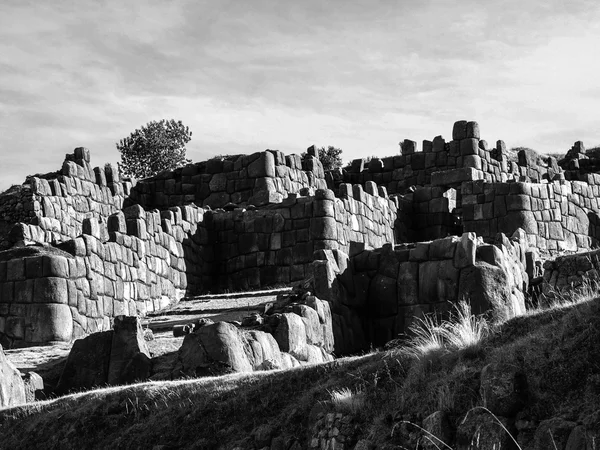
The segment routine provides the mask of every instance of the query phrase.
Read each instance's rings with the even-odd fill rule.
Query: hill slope
[[[378,448],[415,448],[418,440],[423,438],[417,427],[407,423],[421,425],[424,418],[437,411],[443,411],[449,422],[450,443],[461,449],[460,432],[455,436],[456,429],[464,426],[463,418],[469,409],[482,403],[480,392],[482,368],[491,363],[513,368],[526,379],[520,410],[505,421],[523,448],[543,445],[539,431],[551,418],[570,431],[576,426],[595,439],[594,429],[600,429],[600,316],[600,298],[585,303],[516,318],[506,323],[474,350],[429,353],[419,359],[402,351],[395,350],[342,359],[323,365],[302,367],[293,370],[233,375],[207,379],[148,383],[88,392],[41,403],[0,411],[0,447],[13,449],[44,448],[66,448],[163,449],[262,448],[270,445],[272,449],[310,448],[336,436],[350,449],[359,439],[367,439]]]

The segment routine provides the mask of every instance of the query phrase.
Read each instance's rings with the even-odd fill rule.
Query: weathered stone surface
[[[516,308],[512,305],[511,292],[506,272],[501,268],[481,262],[461,270],[460,275],[458,293],[458,298],[467,300],[471,305],[472,314],[481,314],[489,312],[494,320],[504,320],[514,316]]]
[[[15,406],[25,403],[26,399],[25,386],[20,374],[14,365],[7,359],[1,345],[0,347],[0,408]]]
[[[92,334],[83,339],[79,339],[75,341],[66,362],[60,377],[56,391],[59,394],[64,394],[70,391],[77,391],[90,389],[97,386],[101,386],[107,384],[113,331],[109,331]]]
[[[453,128],[452,135],[452,139],[455,140],[459,140],[467,138],[467,121],[465,120],[455,121]]]
[[[28,319],[31,325],[27,328],[25,338],[28,342],[37,343],[56,341],[68,341],[72,339],[74,325],[73,318],[70,308],[67,304],[33,304],[28,308],[29,314]]]
[[[514,430],[509,420],[503,417],[494,417],[484,410],[478,409],[471,409],[459,423],[456,433],[456,450],[496,450],[501,449],[506,450],[515,448],[511,435],[515,434]],[[500,421],[505,428],[509,431],[510,435],[496,422]]]
[[[137,380],[141,381],[147,379],[150,374],[150,354],[144,336],[139,318],[135,316],[116,316],[114,322],[107,381],[111,385],[130,383]]]
[[[307,343],[306,338],[306,329],[303,321],[298,315],[290,313],[285,313],[280,315],[280,319],[279,324],[273,334],[281,350],[289,353],[298,359],[306,360],[306,347]]]
[[[226,322],[219,322],[199,328],[197,332],[187,335],[179,351],[177,371],[177,376],[182,374],[190,376],[213,375],[231,372],[251,372],[253,368],[248,358],[245,348],[247,344],[240,331],[236,326]]]
[[[35,372],[29,372],[22,377],[24,385],[26,401],[28,403],[44,399],[44,382],[41,376]]]
[[[527,380],[525,374],[516,367],[511,365],[503,364],[489,364],[482,369],[481,376],[481,381],[480,392],[484,405],[495,415],[507,417],[513,417],[525,406],[528,398]]]

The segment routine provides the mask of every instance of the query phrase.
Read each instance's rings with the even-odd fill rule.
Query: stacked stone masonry
[[[207,212],[204,223],[215,257],[211,272],[207,274],[206,283],[212,283],[211,288],[248,289],[303,280],[308,274],[314,251],[322,249],[338,249],[351,254],[355,248],[377,248],[394,241],[393,232],[397,209],[396,203],[388,198],[384,189],[378,191],[373,183],[367,185],[367,193],[359,185],[351,186],[343,184],[339,186],[339,198],[331,190],[317,190],[314,196],[306,197],[290,194],[283,202],[252,210],[240,208],[230,211]]]
[[[117,169],[110,165],[92,168],[90,164],[90,151],[84,148],[76,148],[73,154],[68,154],[60,171],[44,175],[29,177],[22,186],[14,186],[8,191],[0,195],[0,231],[5,231],[0,238],[0,249],[10,248],[14,243],[23,238],[40,243],[52,243],[72,239],[82,234],[84,219],[92,218],[106,221],[109,215],[121,211],[125,197],[131,192],[132,182],[128,180],[120,181]],[[30,231],[23,229],[23,225],[34,225],[38,227]]]
[[[372,180],[380,186],[385,186],[390,194],[404,194],[413,186],[458,186],[462,181],[484,180],[488,182],[524,181],[528,179],[532,181],[551,180],[560,175],[561,170],[553,157],[544,162],[537,155],[524,152],[517,162],[508,160],[505,141],[498,140],[494,148],[490,148],[487,141],[480,139],[479,125],[475,122],[459,121],[454,124],[452,141],[446,142],[442,136],[437,136],[431,141],[423,141],[422,151],[418,152],[416,142],[406,139],[401,144],[401,154],[380,159],[374,158],[368,161],[361,159],[353,161],[347,170],[330,173],[327,178],[329,185],[336,185],[342,182],[363,184]]]
[[[320,259],[313,263],[314,288],[318,297],[330,300],[335,328],[336,353],[345,354],[384,344],[408,329],[415,319],[429,313],[447,314],[452,307],[461,300],[469,300],[473,313],[490,313],[494,319],[506,319],[525,312],[525,297],[530,277],[528,270],[529,248],[526,235],[519,229],[511,239],[500,233],[492,243],[485,243],[473,233],[465,233],[461,238],[453,236],[433,241],[393,247],[389,245],[373,250],[366,250],[351,258],[339,251],[326,250],[319,253]]]
[[[481,136],[476,122],[458,121],[448,143],[440,136],[425,142],[421,153],[410,139],[402,142],[402,155],[368,161],[355,160],[348,170],[325,173],[313,147],[304,158],[271,150],[250,155],[219,157],[140,181],[122,180],[112,166],[91,169],[89,150],[77,147],[58,172],[28,177],[25,183],[0,194],[0,248],[8,250],[0,255],[0,332],[11,341],[60,340],[107,328],[113,315],[141,313],[159,308],[184,296],[211,290],[257,288],[323,278],[323,260],[331,264],[325,273],[353,277],[353,282],[326,289],[338,330],[353,329],[357,336],[347,342],[381,342],[406,328],[414,311],[443,309],[442,300],[458,300],[463,268],[454,267],[455,257],[437,258],[430,253],[417,263],[414,255],[427,246],[448,245],[456,250],[471,231],[485,240],[485,244],[472,237],[477,252],[491,244],[505,256],[500,258],[495,250],[484,249],[481,261],[507,272],[506,261],[520,261],[510,296],[524,291],[528,279],[536,278],[533,246],[548,255],[563,251],[585,251],[597,244],[600,175],[592,172],[594,156],[585,154],[578,142],[562,162],[521,149],[517,161],[508,161],[505,143],[499,140],[491,150]],[[379,301],[387,284],[395,294],[410,285],[421,292],[420,275],[431,272],[446,287],[443,294],[423,302],[420,294],[407,303]],[[387,280],[385,272],[401,266],[404,288]],[[513,248],[499,233],[519,238],[519,258],[504,248]],[[31,244],[43,245],[37,250],[18,250]],[[411,244],[392,251],[386,244]],[[382,260],[390,263],[388,268],[370,263]],[[44,265],[62,269],[45,273]]]
[[[0,331],[11,341],[39,342],[65,340],[93,332],[111,329],[109,318],[120,315],[141,315],[165,307],[181,298],[185,292],[195,291],[200,280],[202,261],[198,250],[202,234],[197,232],[197,225],[202,219],[203,209],[189,206],[160,212],[146,212],[138,205],[109,216],[107,228],[95,219],[83,219],[84,235],[60,244],[61,250],[49,253],[45,247],[23,247],[3,253],[14,253],[12,258],[0,262]]]
[[[572,252],[589,249],[598,244],[600,204],[598,200],[600,193],[600,174],[588,174],[588,182],[574,181],[557,181],[550,183],[484,183],[480,181],[464,183],[462,187],[462,215],[464,230],[476,232],[479,236],[490,237],[499,232],[513,233],[518,227],[524,229],[528,236],[530,245],[544,251],[552,253],[568,251]]]
[[[229,203],[259,206],[282,201],[290,193],[299,193],[304,189],[318,189],[327,188],[322,165],[316,156],[308,155],[302,158],[298,155],[285,155],[275,149],[248,155],[217,157],[207,161],[186,166],[173,172],[166,172],[149,179],[141,181],[132,191],[128,203],[138,203],[147,209],[156,208],[161,209],[193,202],[201,206],[222,207]]]

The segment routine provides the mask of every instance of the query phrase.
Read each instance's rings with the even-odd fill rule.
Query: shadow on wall
[[[600,216],[596,213],[592,212],[588,212],[587,216],[589,221],[588,230],[588,234],[590,238],[590,247],[594,248],[599,246],[600,240]]]
[[[416,319],[426,314],[434,313],[446,318],[453,305],[462,299],[469,300],[474,314],[487,313],[492,321],[500,321],[525,312],[525,293],[528,288],[527,257],[531,257],[524,232],[520,230],[511,238],[501,235],[492,243],[486,244],[472,233],[465,233],[461,237],[451,236],[433,241],[394,247],[387,245],[375,250],[361,250],[361,245],[354,243],[352,254],[348,256],[337,250],[320,250],[315,256],[317,260],[313,264],[314,291],[317,296],[330,302],[333,318],[336,354],[345,355],[380,346],[405,333]]]

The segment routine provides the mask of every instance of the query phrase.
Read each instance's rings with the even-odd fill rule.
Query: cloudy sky
[[[406,137],[420,142],[440,134],[449,139],[454,120],[478,120],[484,138],[491,142],[504,138],[508,146],[529,146],[541,152],[565,152],[577,139],[589,146],[600,145],[600,2],[594,1],[482,1],[478,0],[336,1],[311,0],[295,1],[93,1],[0,0],[0,189],[22,182],[27,174],[58,170],[66,153],[80,145],[91,149],[93,166],[120,160],[114,143],[148,121],[169,118],[181,120],[194,132],[186,156],[197,162],[218,154],[252,152],[272,148],[296,154],[312,144],[340,146],[346,159],[373,155],[386,156],[398,153],[398,142]]]

